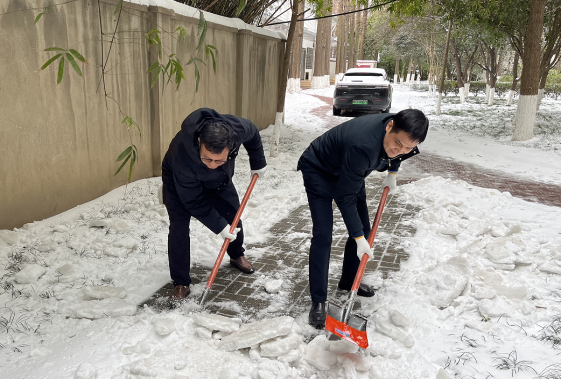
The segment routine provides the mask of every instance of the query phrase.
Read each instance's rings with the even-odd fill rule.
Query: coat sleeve
[[[217,210],[209,204],[204,194],[204,190],[200,181],[196,179],[195,174],[189,169],[188,165],[180,165],[183,166],[180,170],[174,170],[173,173],[176,190],[182,203],[189,213],[216,234],[220,233],[228,224],[226,220],[220,216]]]
[[[351,236],[356,238],[364,235],[363,228],[357,209],[357,197],[361,189],[364,185],[367,169],[370,163],[369,155],[362,147],[352,146],[345,153],[338,180],[334,199],[341,213],[346,226]]]
[[[248,153],[249,157],[250,165],[251,170],[257,170],[261,169],[267,165],[260,135],[258,128],[250,121],[242,118],[238,118],[243,128],[242,130],[243,136],[241,136],[241,142]]]

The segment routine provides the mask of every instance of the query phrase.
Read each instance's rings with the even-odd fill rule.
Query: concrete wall
[[[197,34],[198,13],[192,11],[194,18],[163,8],[126,3],[121,13],[114,44],[110,44],[118,15],[113,15],[118,0],[102,0],[100,4],[104,38],[102,55],[98,1],[79,0],[52,7],[36,25],[33,21],[42,8],[52,4],[50,0],[43,3],[32,0],[6,0],[0,3],[0,138],[0,229],[9,229],[54,215],[100,196],[126,183],[126,174],[124,170],[115,177],[117,155],[133,142],[138,147],[139,159],[130,181],[160,175],[162,158],[185,116],[197,108],[210,107],[222,112],[248,118],[261,128],[274,123],[276,109],[279,66],[284,44],[281,34],[261,33],[253,27],[238,27],[244,23],[223,22],[219,16],[209,15],[206,42],[218,48],[216,75],[209,60],[206,66],[200,65],[201,75],[199,90],[195,95],[194,66],[184,66],[186,79],[177,90],[173,82],[164,87],[160,80],[152,89],[147,69],[157,60],[157,53],[148,47],[146,33],[157,26],[168,33],[182,25],[193,37]],[[67,62],[62,83],[56,84],[58,62],[41,71],[40,67],[56,53],[43,51],[52,46],[77,49],[86,59],[88,64],[79,63],[84,77],[78,76]],[[194,51],[193,41],[180,42],[171,34],[162,32],[164,61],[174,51],[185,65]],[[127,114],[140,126],[142,136],[120,123]],[[109,48],[104,86],[101,73],[101,61],[107,59]]]

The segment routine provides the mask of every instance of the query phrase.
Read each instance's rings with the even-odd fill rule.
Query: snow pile
[[[410,257],[401,261],[401,269],[382,279],[379,272],[365,274],[364,282],[377,283],[378,291],[373,298],[359,298],[359,313],[368,319],[369,346],[365,351],[347,342],[329,340],[326,331],[318,331],[307,324],[307,308],[293,318],[283,314],[292,282],[282,272],[261,274],[254,283],[272,302],[268,309],[259,311],[258,318],[249,320],[238,304],[239,319],[200,313],[196,304],[189,301],[178,309],[160,312],[144,306],[142,301],[170,280],[167,259],[167,231],[169,223],[165,207],[157,201],[159,178],[141,180],[57,216],[10,231],[0,231],[0,367],[5,378],[363,378],[534,377],[539,374],[555,377],[558,348],[561,314],[561,229],[559,208],[526,202],[496,190],[474,187],[465,182],[433,176],[399,187],[398,195],[390,200],[416,210],[413,217],[398,222],[415,228],[415,234],[387,244],[400,244]],[[258,181],[243,216],[247,244],[268,241],[270,227],[307,201],[300,174],[295,170],[298,158],[309,142],[325,129],[325,120],[309,111],[326,104],[306,92],[287,96],[287,115],[281,131],[280,156],[269,160],[267,176]],[[192,261],[211,267],[223,242],[194,219],[191,224]],[[393,110],[426,103],[425,95],[394,88]],[[248,154],[242,150],[237,161],[235,183],[242,197],[249,180]],[[539,170],[550,153],[534,151],[525,164]],[[457,154],[482,147],[482,140],[466,138]],[[499,156],[510,146],[488,140],[488,149]],[[248,259],[271,253],[266,250],[248,249]],[[272,127],[261,131],[266,151]],[[442,130],[436,134],[444,141],[457,138]],[[327,97],[334,87],[309,91]],[[379,178],[374,175],[367,186],[379,186]],[[202,290],[200,283],[191,287],[194,294]],[[309,242],[300,245],[305,256]],[[483,154],[485,160],[492,161],[495,157]]]

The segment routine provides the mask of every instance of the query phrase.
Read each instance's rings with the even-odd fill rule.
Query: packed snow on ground
[[[526,202],[501,192],[433,175],[400,187],[397,197],[420,210],[409,222],[418,232],[401,241],[410,258],[385,280],[375,273],[368,273],[364,280],[380,287],[375,297],[361,300],[360,311],[368,320],[369,346],[365,351],[344,341],[329,341],[326,331],[317,331],[306,324],[306,313],[295,319],[285,315],[251,320],[242,315],[235,319],[201,313],[193,301],[174,311],[155,311],[141,302],[169,280],[166,245],[169,221],[165,208],[156,200],[160,177],[137,181],[57,216],[0,233],[0,366],[3,377],[10,378],[359,378],[512,377],[559,376],[558,344],[561,340],[561,228],[559,208]],[[269,169],[265,178],[259,180],[243,215],[247,243],[267,242],[270,227],[306,201],[300,173],[295,170],[298,157],[312,139],[324,131],[330,113],[317,117],[309,111],[327,105],[309,94],[331,96],[334,87],[287,95],[285,124],[281,136],[281,152],[276,159],[268,159]],[[442,118],[433,117],[434,99],[396,85],[392,111],[413,106],[425,110],[434,126],[423,149],[465,160],[465,153],[481,155],[492,163],[512,149],[524,149],[526,167],[539,172],[556,153],[541,146],[508,144],[504,136],[493,137],[480,129],[496,128],[498,118],[489,116],[498,109],[469,101],[465,106],[444,101]],[[192,261],[212,267],[222,241],[195,220],[191,227]],[[239,156],[234,180],[242,197],[249,180],[247,153]],[[262,285],[282,304],[282,279],[269,272]],[[272,133],[272,126],[261,132],[267,151]],[[250,261],[264,253],[255,249],[245,252]],[[487,115],[485,124],[469,117],[473,113]],[[504,161],[507,166],[494,169],[508,171],[517,167]],[[550,173],[550,182],[559,181],[559,174]],[[196,284],[191,291],[201,293],[203,285]],[[556,102],[546,101],[549,108],[559,107]],[[450,115],[452,109],[459,113],[459,120]],[[458,132],[459,124],[471,126]]]

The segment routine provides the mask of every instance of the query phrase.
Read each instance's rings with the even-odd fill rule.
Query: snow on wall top
[[[269,30],[245,23],[241,19],[235,18],[230,18],[202,11],[207,22],[211,22],[217,24],[235,28],[239,30],[246,29],[251,31],[254,33],[279,39],[286,40],[287,38],[283,32]],[[199,18],[199,9],[183,4],[177,2],[173,0],[124,0],[128,2],[148,6],[157,6],[173,10],[177,14],[184,15],[190,17]]]

